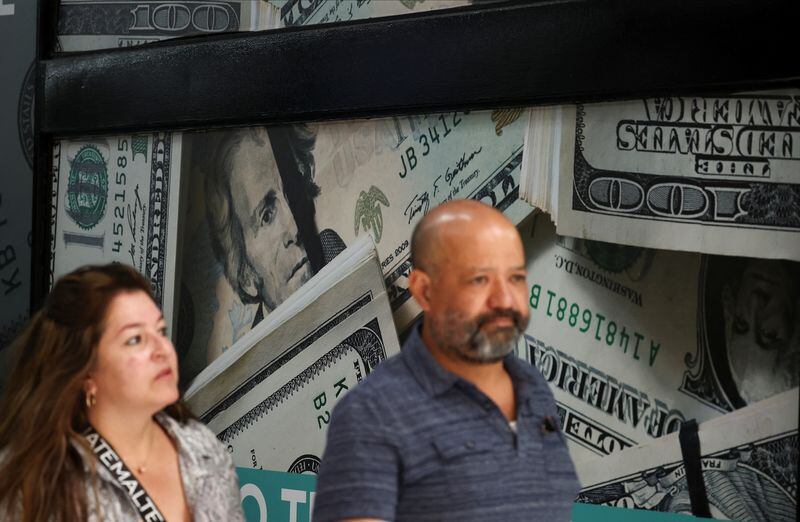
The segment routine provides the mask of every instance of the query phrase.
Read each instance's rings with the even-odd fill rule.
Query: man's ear
[[[430,276],[426,273],[419,269],[412,269],[412,270],[409,276],[409,290],[424,312],[428,312],[430,308],[431,304],[430,304],[432,288],[432,282]]]

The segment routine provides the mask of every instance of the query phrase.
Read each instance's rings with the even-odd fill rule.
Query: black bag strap
[[[693,419],[681,423],[679,439],[692,511],[693,516],[711,518],[710,509],[702,473],[701,453],[697,422]]]
[[[166,522],[165,518],[158,509],[146,491],[109,443],[91,426],[83,433],[100,464],[111,473],[117,483],[128,495],[143,521],[148,522]]]

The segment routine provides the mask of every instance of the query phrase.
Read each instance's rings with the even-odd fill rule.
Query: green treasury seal
[[[80,149],[71,164],[68,180],[66,197],[67,213],[81,228],[88,230],[96,226],[104,216],[107,204],[108,194],[108,179],[106,162],[96,147],[87,145]]]
[[[632,267],[643,253],[644,249],[637,247],[587,240],[585,244],[588,255],[599,267],[613,273],[619,273]]]

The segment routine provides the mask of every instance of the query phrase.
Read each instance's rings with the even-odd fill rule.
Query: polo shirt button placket
[[[510,425],[506,425],[507,432],[511,438],[512,446],[518,454],[521,450],[519,439],[520,441],[519,432],[520,428],[519,418],[517,421],[517,431],[513,430]]]

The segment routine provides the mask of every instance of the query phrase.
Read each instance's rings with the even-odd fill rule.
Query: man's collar
[[[440,395],[452,387],[457,382],[462,379],[457,375],[441,366],[428,349],[421,336],[422,320],[412,327],[411,332],[405,342],[402,350],[403,358],[412,374],[427,393],[432,396]],[[522,364],[528,364],[522,361],[512,352],[503,359],[504,367],[515,383],[525,382],[527,385],[535,387],[538,383],[531,373]]]
[[[541,402],[545,395],[541,393],[537,393],[537,387],[541,385],[534,375],[530,364],[521,360],[513,351],[504,358],[504,367],[509,374],[513,382],[516,396],[518,413],[522,416],[532,416],[535,410],[540,410],[544,411],[545,405]]]
[[[531,365],[525,361],[521,360],[513,351],[504,358],[504,366],[507,371],[515,382],[521,382],[523,381],[532,386],[536,386],[540,383],[535,377],[531,371]]]
[[[413,326],[401,352],[404,360],[409,369],[420,385],[429,395],[434,396],[440,395],[449,389],[459,380],[458,376],[442,367],[430,352],[421,337],[422,319]]]

